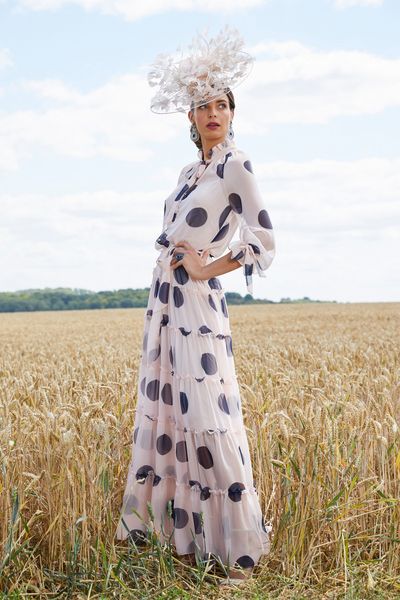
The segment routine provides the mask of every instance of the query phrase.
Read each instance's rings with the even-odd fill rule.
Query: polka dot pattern
[[[187,224],[191,227],[200,227],[204,225],[207,220],[208,214],[204,208],[197,207],[190,210],[186,216],[186,220]]]
[[[158,453],[162,455],[166,454],[171,451],[172,445],[172,441],[170,437],[166,434],[161,434],[157,439],[156,445],[157,451]]]
[[[212,375],[216,373],[217,371],[217,363],[215,355],[211,353],[203,353],[201,357],[201,365],[204,370],[208,375]]]
[[[146,532],[138,514],[148,517],[147,502],[150,498],[158,522],[164,518],[167,525],[175,528],[175,541],[179,553],[191,553],[198,549],[205,554],[230,553],[219,558],[245,568],[253,566],[267,547],[269,528],[265,525],[252,480],[251,462],[246,442],[246,431],[241,418],[241,403],[234,370],[232,335],[229,326],[228,306],[219,276],[196,280],[189,275],[188,261],[174,269],[169,263],[180,241],[186,240],[209,261],[224,255],[232,237],[239,227],[240,240],[231,252],[242,261],[246,284],[250,286],[252,274],[267,266],[272,245],[272,225],[255,184],[253,169],[248,157],[228,145],[229,151],[218,149],[217,159],[212,158],[205,172],[195,183],[198,162],[182,170],[177,187],[165,201],[163,227],[155,246],[160,255],[154,270],[145,314],[137,400],[138,405],[132,439],[134,449],[130,466],[129,486],[124,497],[124,525],[119,526],[120,539],[128,538],[133,542],[146,543]]]
[[[199,463],[204,469],[208,469],[212,467],[214,463],[212,455],[209,449],[205,446],[200,446],[202,447],[197,448],[197,458]]]

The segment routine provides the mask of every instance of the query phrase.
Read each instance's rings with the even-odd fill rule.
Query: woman
[[[199,148],[198,159],[182,168],[176,187],[164,202],[163,231],[154,244],[160,253],[154,269],[145,319],[131,462],[117,534],[118,539],[145,540],[148,517],[147,502],[151,502],[155,525],[160,535],[171,536],[178,554],[201,557],[213,556],[226,565],[231,578],[239,581],[248,575],[261,556],[269,552],[269,531],[264,522],[254,481],[247,438],[243,422],[240,392],[236,376],[229,317],[224,291],[218,276],[243,266],[248,291],[252,294],[252,274],[255,267],[262,277],[271,263],[275,253],[272,226],[257,186],[248,156],[235,146],[232,127],[235,105],[233,92],[225,86],[223,94],[214,81],[211,95],[197,97],[190,85],[191,109],[187,112],[191,124],[191,138]],[[240,240],[231,241],[239,226]]]

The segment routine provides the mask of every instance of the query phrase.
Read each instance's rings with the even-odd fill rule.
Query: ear
[[[234,114],[234,109],[232,109],[230,110],[231,114],[231,120],[233,120]]]
[[[189,110],[187,114],[188,114],[188,117],[191,123],[195,122],[194,121],[193,115],[193,111],[191,110]]]

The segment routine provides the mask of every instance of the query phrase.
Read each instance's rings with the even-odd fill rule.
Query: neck
[[[203,159],[206,161],[210,160],[211,157],[209,155],[210,150],[215,146],[223,142],[223,141],[227,138],[223,137],[222,138],[215,140],[206,140],[202,141]]]

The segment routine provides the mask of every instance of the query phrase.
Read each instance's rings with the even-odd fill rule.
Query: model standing
[[[248,74],[252,58],[241,50],[242,44],[237,32],[226,29],[209,42],[200,37],[193,43],[190,57],[176,62],[163,54],[149,75],[150,84],[160,86],[151,108],[159,112],[186,111],[191,122],[191,137],[198,147],[198,159],[182,168],[176,187],[164,202],[163,230],[154,244],[160,252],[153,274],[144,325],[143,349],[139,373],[138,397],[134,428],[132,455],[117,534],[118,539],[144,540],[148,515],[147,503],[151,502],[157,530],[172,538],[178,554],[196,554],[201,557],[214,556],[229,567],[251,570],[261,556],[269,552],[269,529],[265,525],[254,481],[247,437],[243,421],[240,392],[236,375],[229,316],[224,291],[218,276],[242,266],[248,291],[252,294],[252,276],[255,270],[262,277],[273,260],[275,247],[271,222],[258,188],[249,157],[237,147],[233,139],[234,96],[231,89]],[[237,241],[231,241],[237,229],[241,238]]]

